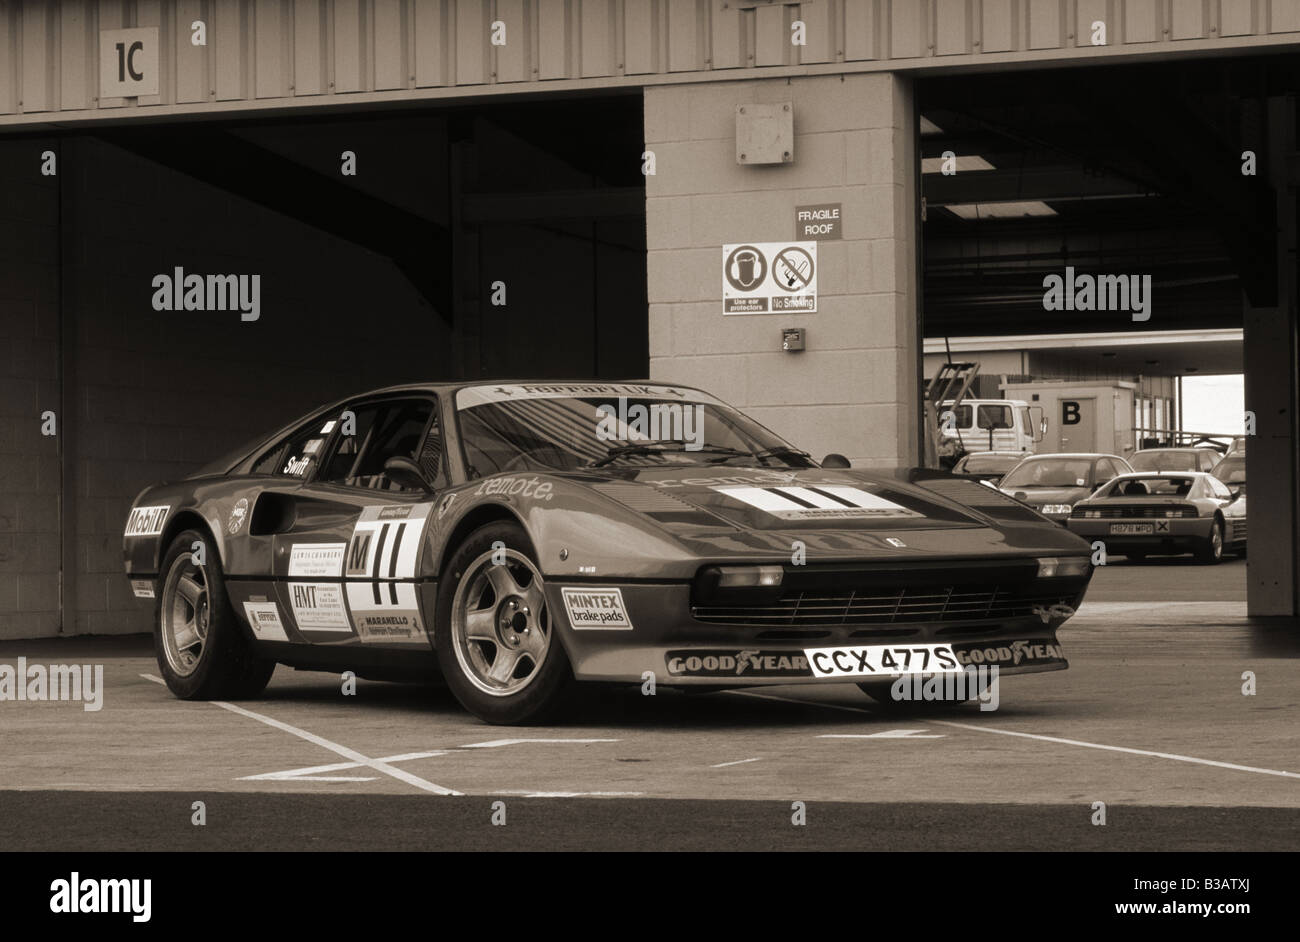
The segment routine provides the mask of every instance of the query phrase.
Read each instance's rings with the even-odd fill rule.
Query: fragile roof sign
[[[842,204],[838,203],[795,206],[796,239],[807,240],[842,240],[841,223]]]
[[[817,242],[799,242],[730,244],[723,246],[723,284],[724,314],[816,312],[817,284]]]

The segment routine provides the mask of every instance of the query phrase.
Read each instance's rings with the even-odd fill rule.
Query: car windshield
[[[1231,456],[1222,460],[1212,471],[1213,475],[1226,484],[1243,484],[1246,480],[1246,468],[1244,458]]]
[[[1118,478],[1109,484],[1099,493],[1099,497],[1169,496],[1186,497],[1191,493],[1196,479],[1188,476],[1152,475],[1148,476]]]
[[[1011,468],[1021,460],[1021,456],[979,455],[971,455],[964,459],[961,470],[966,473],[1001,473]]]
[[[1139,451],[1130,461],[1130,465],[1137,471],[1191,471],[1198,470],[1198,457],[1195,452],[1167,450]]]
[[[1004,489],[1018,487],[1090,487],[1093,479],[1093,460],[1086,458],[1028,458],[1002,479],[1001,485]]]
[[[481,386],[459,390],[456,400],[461,439],[471,478],[506,471],[568,471],[627,465],[671,466],[713,464],[756,467],[806,468],[815,466],[808,456],[737,411],[702,392],[678,387],[643,384],[594,383]]]

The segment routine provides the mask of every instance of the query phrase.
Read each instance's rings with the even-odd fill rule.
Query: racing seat
[[[1124,485],[1123,492],[1123,496],[1146,496],[1150,493],[1144,482],[1135,480],[1128,482]]]

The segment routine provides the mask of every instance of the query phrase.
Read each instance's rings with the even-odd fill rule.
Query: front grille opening
[[[703,623],[779,628],[831,628],[905,625],[911,623],[968,622],[1011,619],[1034,615],[1036,608],[1073,603],[1077,594],[1043,593],[1040,585],[1011,586],[910,586],[889,589],[878,587],[842,590],[813,589],[788,591],[773,599],[754,598],[736,602],[692,605],[692,617]]]

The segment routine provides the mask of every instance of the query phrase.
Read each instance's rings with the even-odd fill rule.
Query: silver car
[[[1076,504],[1067,523],[1070,530],[1090,541],[1104,541],[1107,550],[1140,560],[1148,555],[1193,554],[1203,563],[1217,564],[1227,549],[1242,556],[1246,555],[1247,513],[1245,493],[1231,488],[1212,474],[1202,472],[1137,472],[1118,476],[1092,496]]]

